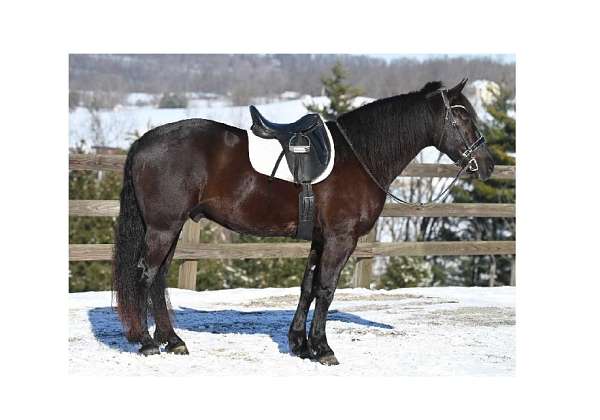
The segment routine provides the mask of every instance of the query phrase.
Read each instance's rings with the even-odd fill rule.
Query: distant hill
[[[419,89],[428,81],[441,80],[447,84],[455,83],[465,76],[471,80],[482,79],[505,84],[510,91],[514,93],[515,77],[515,64],[498,62],[489,58],[436,58],[424,61],[403,58],[387,62],[383,59],[357,55],[311,54],[228,55],[220,54],[154,54],[138,55],[134,54],[102,55],[72,54],[69,60],[70,91],[97,91],[127,93],[132,92],[162,93],[167,92],[203,92],[229,96],[236,103],[243,103],[249,97],[277,95],[288,90],[317,96],[321,94],[321,76],[327,74],[336,60],[340,60],[349,72],[349,81],[363,89],[366,96],[378,98]]]

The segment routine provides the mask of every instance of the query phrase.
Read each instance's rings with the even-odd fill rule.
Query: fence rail
[[[381,216],[384,217],[408,217],[412,216],[435,217],[515,217],[515,205],[502,203],[444,203],[425,206],[390,203],[386,203]],[[119,200],[69,200],[69,216],[96,217],[114,217],[118,216],[119,210]]]
[[[185,261],[180,267],[178,286],[182,288],[195,289],[195,280],[197,268],[197,260],[204,259],[288,258],[306,258],[311,245],[305,242],[291,243],[199,243],[200,225],[189,220],[184,227],[182,236],[175,251],[174,258]],[[371,261],[374,256],[414,256],[505,255],[516,254],[516,243],[512,241],[458,241],[446,242],[440,241],[388,243],[375,242],[373,232],[360,240],[353,256],[359,258],[355,286],[369,287],[370,281]],[[381,217],[477,217],[482,218],[497,217],[515,218],[515,204],[497,203],[444,203],[425,206],[385,203]],[[122,171],[125,159],[123,155],[69,154],[69,170]],[[83,217],[117,217],[119,210],[119,200],[69,200],[69,215]],[[69,244],[69,261],[107,261],[112,259],[113,244]],[[457,169],[454,165],[438,164],[410,164],[402,174],[408,177],[455,177]],[[515,180],[515,166],[500,166],[495,167],[492,178],[502,180]],[[472,176],[465,173],[464,177]]]
[[[106,155],[84,154],[69,154],[69,170],[91,170],[122,171],[125,160],[125,155]],[[457,172],[457,167],[452,164],[424,164],[410,163],[403,172],[401,176],[410,177],[454,177]],[[506,180],[515,179],[515,166],[496,165],[492,175],[492,179]],[[465,179],[473,176],[465,172],[462,176]]]
[[[359,243],[352,256],[362,258],[372,258],[376,256],[419,256],[432,255],[447,256],[470,255],[499,255],[515,253],[515,241],[431,241],[429,242],[417,242],[383,243],[377,242]],[[206,243],[194,245],[178,245],[174,255],[174,259],[190,260],[195,259],[242,259],[271,258],[306,258],[310,249],[310,243],[262,243],[222,244]],[[69,244],[69,261],[104,261],[112,259],[113,244]]]

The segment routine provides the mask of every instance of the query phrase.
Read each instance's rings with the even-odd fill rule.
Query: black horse
[[[261,236],[295,236],[298,223],[298,195],[300,187],[293,183],[270,178],[254,171],[249,162],[247,132],[242,129],[203,119],[189,119],[161,126],[147,132],[132,145],[126,159],[114,254],[114,288],[117,294],[118,310],[128,339],[141,343],[140,353],[147,355],[159,353],[159,344],[167,343],[166,351],[180,354],[188,354],[186,345],[173,329],[165,294],[165,278],[184,222],[192,216],[196,220],[206,218],[236,232]],[[462,93],[466,79],[451,89],[443,89],[441,82],[429,82],[419,91],[378,100],[340,116],[336,122],[327,122],[336,147],[334,169],[324,181],[314,185],[316,211],[312,242],[297,308],[288,333],[289,347],[293,354],[328,364],[339,363],[326,339],[326,320],[340,273],[355,248],[359,237],[369,232],[382,211],[386,197],[384,191],[418,153],[427,146],[434,146],[457,163],[466,165],[464,153],[481,138],[476,127],[476,113]],[[481,179],[487,179],[493,171],[493,159],[484,145],[467,155]],[[306,317],[312,300],[316,300],[314,316],[308,337],[306,331]],[[148,333],[148,307],[152,312],[156,325],[154,337]]]

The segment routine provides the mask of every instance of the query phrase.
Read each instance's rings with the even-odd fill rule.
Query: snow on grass
[[[152,128],[168,123],[191,118],[202,118],[221,122],[248,130],[251,124],[251,118],[247,106],[231,106],[223,100],[193,100],[188,108],[160,109],[149,106],[139,107],[132,106],[122,107],[112,110],[102,110],[96,112],[97,121],[94,126],[92,114],[86,109],[80,107],[69,113],[70,146],[76,146],[82,138],[89,143],[101,143],[106,146],[119,147],[127,149],[134,138],[130,134],[136,131],[142,134]],[[305,96],[296,100],[276,102],[258,106],[266,117],[281,122],[291,122],[296,120],[307,113],[305,104],[315,102],[321,104],[326,103],[327,98]]]
[[[337,366],[325,366],[288,355],[287,332],[299,297],[299,288],[239,289],[203,292],[169,289],[177,326],[177,332],[186,342],[191,355],[183,356],[165,354],[146,358],[137,354],[138,346],[126,342],[111,302],[111,292],[94,292],[69,294],[69,370],[71,374],[96,375],[385,375],[436,376],[459,375],[514,375],[515,364],[515,289],[510,287],[492,288],[411,288],[388,291],[372,291],[364,289],[339,289],[331,307],[327,326],[328,340],[341,364]]]

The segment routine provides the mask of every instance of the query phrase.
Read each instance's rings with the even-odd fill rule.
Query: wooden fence
[[[178,287],[195,290],[197,259],[282,258],[306,258],[310,247],[310,243],[246,243],[242,244],[222,243],[200,243],[200,224],[190,220],[185,225],[173,258],[185,261],[180,267]],[[354,286],[368,287],[371,281],[372,258],[376,256],[413,256],[436,255],[445,256],[468,255],[504,255],[515,254],[515,241],[461,241],[443,242],[439,241],[421,242],[381,243],[375,242],[375,236],[373,232],[360,239],[353,256],[359,258],[355,274]],[[417,216],[438,217],[515,217],[515,205],[500,203],[444,203],[423,207],[412,205],[385,203],[382,217],[413,217]],[[69,170],[122,171],[126,156],[120,155],[71,154],[69,158]],[[115,200],[69,200],[69,216],[98,217],[117,217],[119,210],[119,202]],[[69,244],[69,261],[98,261],[111,260],[113,244]],[[456,169],[455,165],[437,164],[410,164],[401,175],[409,177],[455,177]],[[496,166],[492,178],[497,179],[515,179],[515,166]]]

